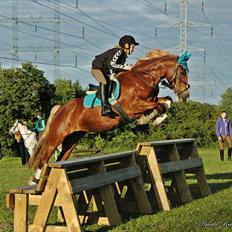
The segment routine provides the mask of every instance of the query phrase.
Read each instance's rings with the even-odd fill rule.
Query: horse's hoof
[[[30,177],[32,178],[28,181],[28,185],[35,185],[39,183],[39,180],[37,179],[33,176],[34,177]]]
[[[153,126],[158,126],[167,118],[167,114],[162,114],[162,115],[156,118],[152,123]]]

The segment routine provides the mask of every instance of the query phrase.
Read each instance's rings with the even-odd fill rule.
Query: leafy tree
[[[5,154],[10,152],[9,148],[12,144],[13,140],[6,137],[7,133],[15,120],[16,119],[20,119],[29,120],[35,115],[37,111],[41,111],[47,115],[49,114],[54,94],[54,87],[48,81],[44,76],[44,73],[29,63],[23,64],[21,68],[0,69],[0,129],[1,127],[0,141],[3,147]]]
[[[72,83],[72,81],[64,79],[57,79],[54,84],[56,89],[55,94],[55,98],[54,100],[55,104],[64,104],[70,100],[75,97],[83,96],[84,91],[78,81],[77,81],[74,83]]]
[[[228,88],[221,96],[220,105],[221,110],[226,110],[228,114],[228,116],[230,119],[231,121],[232,119],[232,103],[231,105],[232,99],[232,87]]]

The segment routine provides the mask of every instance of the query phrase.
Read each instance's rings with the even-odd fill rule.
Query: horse
[[[67,103],[59,107],[53,115],[48,126],[47,124],[43,137],[40,141],[28,163],[30,168],[36,170],[39,174],[43,165],[48,162],[55,149],[62,143],[62,150],[57,161],[68,159],[72,151],[84,134],[90,132],[101,132],[110,130],[126,123],[123,115],[132,120],[148,119],[149,123],[159,116],[167,112],[167,108],[171,105],[172,101],[170,97],[165,97],[161,98],[157,97],[154,101],[154,92],[160,82],[165,79],[169,88],[173,90],[180,100],[185,101],[189,98],[189,94],[188,73],[185,67],[179,60],[178,56],[170,53],[158,54],[154,52],[150,54],[146,58],[138,60],[130,71],[121,72],[117,75],[117,79],[120,84],[120,94],[117,102],[123,114],[113,105],[114,117],[103,117],[101,114],[101,106],[90,108],[85,108],[83,104],[84,98],[76,98],[71,100]],[[189,57],[184,59],[186,62]]]
[[[9,131],[9,133],[10,135],[15,134],[19,132],[21,134],[24,144],[27,149],[30,156],[32,156],[33,153],[38,143],[36,136],[36,133],[28,129],[26,124],[17,119],[16,119],[12,127]]]

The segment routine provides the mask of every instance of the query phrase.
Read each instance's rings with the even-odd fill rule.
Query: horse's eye
[[[185,70],[181,70],[180,73],[182,75],[186,75],[186,71]]]

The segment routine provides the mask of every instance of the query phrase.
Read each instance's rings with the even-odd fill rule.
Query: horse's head
[[[170,87],[174,92],[177,96],[180,101],[187,101],[187,100],[189,97],[189,90],[190,86],[188,82],[188,70],[187,61],[191,56],[191,54],[188,54],[186,51],[182,56],[178,57],[174,68],[169,69],[165,75],[166,80],[167,78],[168,83],[168,87]]]
[[[11,135],[14,134],[20,130],[18,128],[19,122],[18,118],[14,123],[12,127],[11,128],[8,133]]]
[[[134,67],[134,71],[140,72],[141,77],[143,74],[143,82],[150,86],[152,85],[157,86],[161,79],[166,79],[168,82],[164,82],[166,86],[173,90],[178,97],[182,101],[186,101],[189,96],[189,90],[190,86],[188,83],[188,73],[187,60],[192,56],[186,52],[179,57],[175,55],[168,52],[159,50],[160,49],[155,49],[148,53],[146,57],[138,60]],[[144,75],[146,75],[146,79],[145,80]],[[150,82],[149,79],[149,75],[150,77]]]

